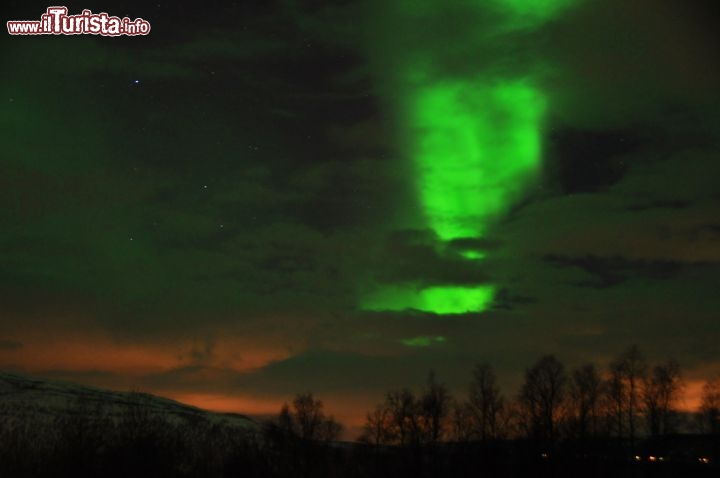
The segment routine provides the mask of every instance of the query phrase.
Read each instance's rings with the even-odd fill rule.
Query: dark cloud
[[[613,0],[609,2],[591,1],[581,8],[574,9],[560,22],[555,22],[547,32],[549,45],[547,52],[563,72],[556,79],[556,97],[554,114],[576,128],[611,129],[667,118],[672,110],[703,107],[717,101],[717,90],[711,86],[720,78],[717,62],[709,61],[709,52],[718,41],[717,32],[710,28],[704,17],[709,8],[674,0],[627,2]]]
[[[558,180],[562,193],[576,193],[592,191],[607,187],[619,181],[627,170],[627,156],[640,148],[640,141],[632,131],[609,131],[581,131],[566,129],[552,135],[549,141],[551,152],[550,157],[555,170],[548,175]]]
[[[501,288],[495,295],[493,303],[493,308],[499,310],[511,310],[532,304],[537,302],[537,299],[532,297],[516,295],[512,295],[508,288]]]
[[[449,253],[442,253],[442,244],[432,231],[398,231],[389,235],[383,249],[374,259],[373,269],[376,273],[377,280],[385,283],[408,282],[416,282],[427,286],[443,284],[477,284],[487,282],[488,276],[485,270],[476,263],[465,260],[458,254],[469,245],[481,245],[484,241],[457,241],[450,246],[456,250]]]
[[[0,340],[0,349],[7,350],[16,350],[22,348],[23,346],[22,342],[14,340],[8,340],[4,339],[6,340]]]
[[[591,255],[576,258],[553,255],[548,255],[543,259],[554,265],[561,267],[577,267],[594,277],[590,280],[576,283],[577,286],[602,288],[616,286],[631,278],[647,278],[659,280],[669,280],[677,277],[687,266],[682,263],[655,261],[634,261],[619,257],[596,257]]]
[[[679,200],[658,200],[656,201],[646,202],[634,204],[627,206],[627,209],[631,211],[641,211],[651,209],[684,209],[690,206],[690,202]]]

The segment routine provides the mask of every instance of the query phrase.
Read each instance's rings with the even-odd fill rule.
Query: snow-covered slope
[[[18,374],[0,372],[0,418],[43,420],[78,413],[88,416],[101,415],[106,418],[119,418],[138,413],[176,423],[194,423],[198,421],[204,421],[214,425],[226,426],[253,432],[260,430],[260,425],[248,417],[238,414],[211,412],[177,402],[166,398],[138,392],[120,392],[104,390],[65,382],[46,380]]]

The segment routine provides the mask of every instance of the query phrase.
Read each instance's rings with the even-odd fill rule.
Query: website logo
[[[151,31],[150,23],[140,18],[132,20],[127,17],[121,18],[103,13],[94,14],[88,9],[83,10],[80,15],[68,15],[68,8],[60,6],[54,6],[48,8],[39,21],[7,21],[8,33],[12,35],[73,35],[86,34],[106,36],[127,36],[146,35]]]

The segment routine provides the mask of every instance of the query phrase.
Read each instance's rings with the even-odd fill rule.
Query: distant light
[[[635,461],[641,461],[641,456],[637,455],[634,457]]]
[[[141,83],[139,79],[136,79],[131,82],[135,85],[140,85],[140,83]]]
[[[541,456],[543,459],[547,459],[549,456],[549,454],[547,453],[542,453]]]
[[[657,457],[653,456],[649,456],[648,459],[649,461],[654,462],[657,460]]]
[[[702,458],[698,458],[699,463],[708,464],[710,463],[710,459],[706,457],[700,457]]]

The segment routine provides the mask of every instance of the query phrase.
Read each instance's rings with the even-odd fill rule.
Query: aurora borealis
[[[484,236],[493,219],[506,212],[515,198],[519,197],[529,177],[536,175],[540,167],[543,101],[539,92],[531,87],[510,82],[490,87],[469,82],[446,85],[440,84],[419,93],[415,101],[416,111],[412,114],[418,135],[415,155],[418,194],[429,225],[443,241],[465,238],[478,238]]]
[[[535,0],[311,1],[89,2],[66,5],[71,15],[87,10],[148,20],[153,28],[148,36],[127,38],[89,36],[3,36],[0,115],[0,368],[116,389],[139,389],[208,407],[245,413],[270,413],[296,392],[313,391],[339,419],[353,425],[392,387],[421,384],[430,369],[453,390],[463,390],[476,362],[492,362],[505,390],[515,390],[525,367],[541,354],[554,353],[570,367],[591,360],[601,364],[634,342],[652,359],[676,358],[684,368],[690,392],[700,380],[720,371],[717,278],[720,273],[717,178],[720,173],[720,67],[713,53],[719,41],[710,0]],[[48,6],[10,0],[5,21],[38,18]]]
[[[542,91],[529,80],[540,75],[535,71],[522,72],[526,78],[500,77],[486,79],[495,66],[491,61],[471,74],[460,77],[435,71],[444,58],[438,58],[438,52],[427,51],[422,46],[399,52],[396,63],[406,99],[399,101],[407,110],[397,116],[408,122],[405,145],[409,145],[407,155],[411,157],[416,192],[426,224],[444,242],[460,239],[479,239],[485,237],[492,225],[523,197],[526,187],[537,178],[541,169],[543,144],[543,122],[547,101]],[[401,4],[408,10],[398,17],[412,27],[416,15],[422,15],[422,21],[417,21],[417,28],[434,30],[446,20],[442,13],[449,8],[458,7],[471,17],[487,10],[499,10],[499,23],[504,26],[492,36],[482,29],[469,27],[465,33],[480,49],[499,42],[498,38],[518,30],[534,28],[551,18],[571,3],[567,1],[498,1],[484,4],[464,1],[426,1],[419,4]],[[384,285],[362,303],[367,310],[395,310],[414,309],[443,315],[481,312],[491,305],[495,288],[491,285],[479,284],[472,287],[449,286],[425,288],[414,285],[402,287]],[[486,251],[474,249],[461,250],[461,256],[469,260],[480,260],[486,257]],[[414,63],[407,64],[406,56]]]
[[[469,82],[449,85],[441,83],[421,90],[413,100],[412,120],[416,137],[413,155],[418,195],[428,225],[442,241],[483,237],[494,219],[505,213],[522,193],[525,185],[539,170],[541,158],[541,125],[543,101],[539,93],[529,86],[509,82],[490,87]],[[373,298],[364,306],[371,309],[386,307],[390,310],[414,309],[443,314],[481,312],[492,303],[493,286],[478,285],[474,287],[435,287],[416,291],[411,289],[399,292],[395,297],[382,301]],[[485,252],[478,250],[465,250],[460,254],[468,260],[483,259]],[[402,307],[403,295],[407,295],[406,306]]]
[[[491,286],[476,287],[467,287],[455,286],[449,287],[435,286],[418,289],[410,287],[399,287],[395,289],[391,286],[387,286],[365,299],[364,307],[369,310],[377,310],[402,311],[406,309],[412,309],[429,312],[441,315],[446,314],[462,314],[482,311],[492,303],[493,293]]]

